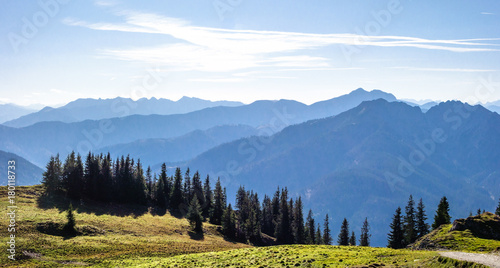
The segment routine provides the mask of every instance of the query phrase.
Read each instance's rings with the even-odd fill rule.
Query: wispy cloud
[[[494,13],[486,12],[481,12],[482,15],[494,15]]]
[[[176,38],[176,42],[152,47],[107,49],[101,50],[101,54],[113,58],[130,61],[137,61],[169,67],[174,70],[190,70],[216,72],[233,71],[257,67],[294,68],[311,69],[331,67],[332,58],[317,56],[310,56],[310,51],[334,45],[392,47],[401,47],[458,52],[469,52],[500,51],[498,42],[500,38],[468,39],[454,40],[435,40],[402,36],[369,36],[354,34],[320,34],[289,32],[245,30],[233,30],[193,26],[187,21],[153,14],[124,11],[118,14],[124,18],[124,23],[92,23],[70,18],[63,20],[68,25],[85,27],[96,30],[159,34],[167,35]]]
[[[460,72],[473,73],[494,72],[498,72],[498,70],[490,69],[477,69],[457,68],[427,68],[407,67],[404,66],[400,67],[392,67],[390,68],[397,69],[404,69],[412,71],[417,71],[438,72]]]

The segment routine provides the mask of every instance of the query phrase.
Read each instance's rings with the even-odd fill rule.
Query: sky
[[[485,103],[500,99],[500,6],[499,0],[473,1],[412,1],[398,0],[370,1],[348,0],[344,1],[326,0],[309,1],[287,0],[219,0],[151,1],[100,0],[88,1],[60,0],[18,1],[3,1],[0,15],[0,103],[59,105],[80,98],[113,98],[118,96],[136,99],[156,97],[176,100],[184,96],[215,100],[230,100],[248,103],[261,99],[292,99],[308,104],[342,95],[361,87],[367,90],[379,89],[393,94],[400,99],[458,100]]]

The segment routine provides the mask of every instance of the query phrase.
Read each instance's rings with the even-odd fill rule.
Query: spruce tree
[[[342,223],[340,232],[338,236],[338,240],[337,241],[338,245],[345,246],[349,245],[349,224],[346,218],[344,218]]]
[[[57,154],[56,157],[51,157],[49,162],[46,166],[46,170],[43,174],[42,181],[42,183],[45,187],[45,192],[49,194],[52,194],[62,189],[62,169],[61,162],[59,159],[59,154]]]
[[[231,206],[231,204],[229,204],[225,210],[223,215],[222,226],[222,231],[224,235],[230,238],[235,238],[236,232],[235,222],[235,218],[233,210]]]
[[[172,188],[170,183],[168,179],[167,172],[166,164],[162,163],[161,167],[161,171],[159,177],[160,182],[161,180],[161,184],[163,191],[163,193],[161,193],[161,198],[160,202],[164,202],[166,204],[162,205],[167,208],[170,208],[170,196]],[[191,199],[190,202],[192,201]]]
[[[353,230],[349,239],[349,245],[352,246],[356,246],[356,238],[355,233]]]
[[[500,200],[499,198],[499,203],[496,209],[495,214],[499,216],[500,216]]]
[[[202,181],[200,175],[198,171],[196,171],[192,179],[192,194],[193,196],[196,195],[198,200],[200,204],[205,204],[205,197],[203,191]]]
[[[67,218],[67,222],[64,227],[64,229],[67,233],[72,235],[76,234],[76,223],[74,214],[74,210],[72,205],[70,202],[69,209],[68,207],[66,218]]]
[[[262,222],[261,220],[262,228],[262,232],[270,236],[274,236],[273,222],[273,218],[271,200],[266,194],[263,199],[262,206]]]
[[[417,239],[429,233],[429,226],[426,222],[427,218],[425,211],[425,207],[421,198],[417,206],[416,219],[416,221]]]
[[[189,166],[186,171],[184,176],[184,180],[183,195],[185,199],[185,204],[189,203],[192,198],[192,187],[191,182],[190,171]]]
[[[173,187],[171,197],[170,203],[171,207],[174,211],[180,211],[181,207],[181,203],[182,205],[184,200],[183,194],[182,175],[181,170],[178,166],[175,171]]]
[[[212,213],[213,207],[213,195],[210,184],[210,179],[208,174],[207,176],[204,185],[204,192],[205,202],[203,205],[203,210],[202,208],[204,219],[209,218],[211,213]]]
[[[308,215],[306,221],[306,225],[305,229],[306,235],[306,243],[309,244],[315,244],[315,222],[313,216],[312,210],[309,210]]]
[[[291,231],[290,226],[290,214],[288,200],[288,192],[286,188],[284,188],[281,193],[280,200],[280,212],[278,220],[278,224],[276,228],[276,234],[277,242],[281,244],[289,244],[294,242],[290,238]]]
[[[418,232],[417,234],[416,226],[415,205],[412,195],[410,195],[407,205],[405,208],[405,213],[403,225],[404,230],[405,242],[405,246],[414,242],[417,238]]]
[[[219,177],[215,185],[214,194],[214,205],[212,213],[210,217],[210,223],[220,225],[222,221],[223,214],[225,209],[224,204],[224,200],[223,191],[221,185],[220,179]]]
[[[152,200],[153,196],[153,182],[152,171],[150,166],[149,165],[146,171],[146,176],[145,178],[147,186],[147,200],[150,201]]]
[[[436,214],[434,218],[434,222],[432,225],[432,229],[436,229],[443,224],[450,224],[451,222],[451,218],[449,214],[449,205],[446,196],[445,196],[441,198],[441,199],[437,209]]]
[[[294,210],[294,216],[293,218],[294,222],[293,227],[294,225],[294,231],[293,229],[295,242],[297,244],[304,244],[306,241],[306,236],[304,228],[304,224],[303,207],[300,195],[295,203]]]
[[[327,213],[324,222],[323,240],[323,243],[326,245],[331,245],[333,239],[332,238],[329,226],[329,218]]]
[[[361,229],[360,240],[359,245],[362,246],[370,246],[370,239],[371,235],[369,233],[369,224],[367,218],[364,219],[363,225]]]
[[[390,232],[388,235],[388,247],[391,248],[395,249],[399,249],[404,247],[404,232],[402,222],[401,208],[399,207],[398,207],[393,217],[392,223],[390,225]]]
[[[316,232],[315,237],[315,241],[317,245],[319,245],[323,244],[321,231],[320,226],[320,224],[318,223]]]
[[[192,230],[197,233],[201,233],[203,230],[203,219],[201,213],[201,207],[196,196],[194,196],[189,206],[187,215],[187,219],[189,220]]]

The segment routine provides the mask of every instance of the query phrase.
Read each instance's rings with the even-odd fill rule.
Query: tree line
[[[265,195],[260,203],[258,193],[247,190],[242,186],[238,189],[234,206],[228,204],[226,191],[218,178],[212,191],[211,178],[207,175],[203,183],[199,171],[191,175],[189,167],[183,174],[179,167],[175,168],[174,175],[168,176],[166,164],[162,164],[158,175],[149,167],[144,171],[140,158],[136,161],[128,156],[122,156],[113,161],[110,155],[88,153],[84,161],[79,154],[71,152],[62,163],[58,155],[52,156],[46,166],[42,181],[47,195],[64,195],[73,200],[85,198],[98,201],[155,206],[186,217],[189,221],[193,231],[202,233],[204,221],[221,226],[222,233],[230,239],[258,244],[263,242],[265,236],[275,237],[277,244],[332,244],[333,240],[328,213],[322,225],[315,222],[313,213],[310,209],[304,221],[302,200],[300,196],[294,200],[289,195],[287,188],[278,188],[272,197]],[[354,232],[349,233],[348,220],[344,219],[337,241],[339,245],[356,245],[356,238]],[[359,239],[359,246],[370,246],[369,221],[365,218]]]

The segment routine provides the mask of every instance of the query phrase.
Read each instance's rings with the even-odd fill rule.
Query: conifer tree
[[[319,245],[323,244],[321,231],[319,222],[317,225],[317,228],[315,236],[315,241],[317,245]]]
[[[298,244],[304,244],[306,241],[306,236],[304,228],[303,206],[302,203],[300,195],[295,203],[294,210],[294,218],[293,216],[294,224],[294,230],[293,228],[295,243]]]
[[[277,190],[274,195],[271,202],[272,206],[272,213],[273,217],[272,221],[273,227],[272,225],[273,231],[273,235],[275,235],[276,229],[279,221],[280,209],[280,189],[278,186]]]
[[[192,179],[192,194],[193,196],[196,195],[198,200],[200,204],[205,204],[205,196],[204,196],[202,183],[200,175],[198,171],[196,171]]]
[[[425,207],[421,198],[417,206],[416,219],[416,221],[417,239],[429,233],[429,226],[426,222],[427,218],[425,211]]]
[[[214,194],[214,205],[212,213],[210,217],[210,221],[212,224],[216,224],[220,225],[222,221],[223,214],[225,209],[224,204],[224,200],[223,191],[221,185],[220,179],[219,177],[215,185]]]
[[[405,240],[405,246],[414,242],[417,238],[416,222],[415,209],[415,203],[413,199],[412,195],[410,195],[407,205],[405,208],[405,211],[406,215],[404,216],[404,220],[403,224]]]
[[[70,202],[70,205],[67,211],[66,219],[67,217],[67,222],[64,227],[64,229],[67,233],[72,235],[76,234],[76,223],[74,214],[74,210],[72,205]]]
[[[170,208],[170,196],[172,188],[172,186],[169,181],[167,174],[167,170],[166,165],[164,162],[161,166],[161,171],[159,177],[160,182],[161,180],[162,185],[163,193],[161,193],[161,196],[165,203],[164,207],[169,208]],[[190,202],[192,201],[191,199]]]
[[[353,230],[349,239],[349,245],[352,246],[356,246],[356,238],[355,233]]]
[[[390,225],[390,232],[388,235],[388,247],[391,248],[395,249],[399,249],[404,247],[404,232],[402,222],[401,208],[399,207],[398,207],[393,217],[392,223]]]
[[[323,243],[326,245],[331,245],[333,239],[332,238],[329,226],[329,218],[327,213],[324,222],[323,240]]]
[[[205,202],[202,209],[204,218],[209,218],[210,214],[212,213],[213,207],[213,195],[210,184],[210,179],[208,174],[207,176],[204,185],[204,192]]]
[[[312,210],[309,210],[308,215],[306,221],[306,229],[305,227],[306,234],[306,243],[309,244],[316,244],[315,241],[316,241],[315,232],[315,219],[314,221]]]
[[[192,230],[197,233],[201,233],[203,230],[203,219],[201,213],[201,207],[198,201],[196,196],[194,196],[189,206],[187,215],[187,219],[189,220]]]
[[[283,244],[289,244],[293,242],[290,238],[291,231],[290,226],[290,213],[288,205],[288,193],[287,188],[283,188],[281,193],[280,200],[280,212],[276,229],[276,234],[277,242]]]
[[[231,206],[231,204],[229,204],[225,210],[223,215],[222,226],[222,230],[225,235],[230,238],[235,238],[236,233],[235,218],[233,210]]]
[[[179,211],[180,207],[184,200],[183,195],[182,175],[181,170],[178,166],[175,172],[173,185],[171,197],[171,208],[175,211]]]
[[[61,162],[59,159],[59,154],[57,154],[56,157],[51,157],[49,162],[46,166],[46,170],[43,174],[42,182],[45,187],[45,189],[46,193],[51,194],[52,194],[62,189],[62,169]]]
[[[107,156],[103,157],[101,162],[102,162],[101,168],[99,171],[99,182],[101,183],[101,187],[97,188],[99,189],[98,194],[98,200],[102,201],[107,202],[111,201],[113,196],[113,181],[112,166],[112,162],[110,154],[108,152]]]
[[[367,218],[365,218],[362,228],[361,227],[360,241],[359,245],[362,246],[370,246],[370,239],[371,235],[369,233],[369,224]]]
[[[434,218],[434,223],[433,223],[431,228],[436,229],[443,224],[450,224],[451,222],[451,218],[449,214],[449,205],[446,196],[445,196],[441,198],[441,199],[437,209],[436,214]]]
[[[145,178],[147,186],[147,197],[148,201],[151,201],[153,198],[153,184],[152,171],[150,166],[149,165],[146,171],[146,176]]]
[[[342,223],[340,233],[339,232],[337,243],[338,241],[338,245],[345,246],[349,245],[349,224],[346,218],[344,218]]]
[[[263,199],[262,206],[262,223],[261,221],[262,227],[262,232],[268,235],[272,236],[274,235],[273,222],[273,218],[271,200],[266,194]]]
[[[184,196],[186,205],[188,203],[189,203],[192,198],[192,189],[191,182],[190,171],[189,167],[188,167],[185,173],[184,178],[183,196]]]

